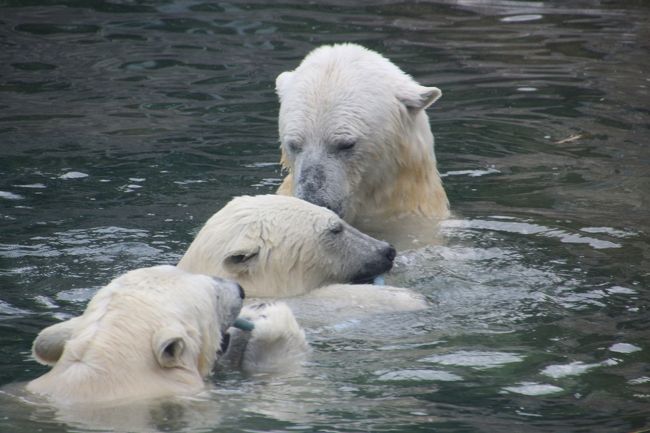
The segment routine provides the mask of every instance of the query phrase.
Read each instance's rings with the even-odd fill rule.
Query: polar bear
[[[199,232],[177,266],[187,271],[219,276],[234,279],[242,284],[250,298],[281,298],[292,310],[302,325],[311,328],[374,314],[420,310],[429,307],[424,296],[406,289],[368,284],[391,269],[396,252],[391,245],[368,236],[355,229],[330,210],[290,196],[274,195],[236,197],[210,218]]]
[[[437,169],[433,137],[425,110],[441,96],[439,88],[421,86],[387,59],[377,53],[355,44],[346,43],[320,47],[309,53],[295,70],[281,73],[276,80],[276,91],[280,99],[279,126],[282,165],[289,172],[276,193],[295,196],[332,210],[363,232],[389,241],[400,248],[429,243],[435,238],[436,222],[449,216],[448,200]]]
[[[226,352],[232,357],[241,349],[249,367],[262,366],[267,372],[278,364],[277,360],[258,351],[258,347],[287,348],[287,341],[295,344],[295,358],[287,361],[292,365],[302,360],[301,355],[307,351],[307,344],[288,307],[279,305],[273,310],[264,307],[264,320],[247,313],[253,324],[255,333],[229,346],[228,330],[242,310],[244,295],[242,287],[232,281],[184,272],[176,267],[165,265],[131,271],[114,280],[95,295],[82,315],[44,329],[34,341],[33,354],[37,361],[53,367],[50,371],[27,384],[28,391],[47,396],[56,403],[69,404],[111,402],[194,393],[204,388],[204,380],[211,372],[216,360]]]
[[[396,254],[395,249],[389,244],[366,235],[351,226],[330,210],[293,197],[274,195],[236,197],[210,218],[199,232],[177,266],[186,271],[234,279],[242,285],[251,298],[279,298],[301,295],[322,286],[338,283],[356,283],[371,282],[377,276],[390,270]]]

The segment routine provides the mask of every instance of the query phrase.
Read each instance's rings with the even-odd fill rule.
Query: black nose
[[[393,246],[389,244],[389,245],[385,252],[385,257],[391,262],[395,259],[396,255],[396,251],[394,247]]]
[[[245,292],[241,285],[237,284],[238,289],[239,291],[239,295],[241,299],[245,299]]]

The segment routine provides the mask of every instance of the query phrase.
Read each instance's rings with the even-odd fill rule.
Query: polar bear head
[[[355,218],[369,210],[391,208],[389,213],[410,212],[446,215],[447,203],[435,166],[433,139],[425,109],[442,95],[438,88],[421,86],[391,62],[377,53],[355,44],[321,46],[310,53],[295,70],[282,73],[276,78],[276,90],[280,98],[279,127],[283,166],[289,169],[289,176],[277,192],[294,196],[333,210],[347,221],[356,225]],[[429,199],[427,189],[430,182],[435,182],[436,197]]]
[[[39,362],[53,366],[52,370],[26,385],[30,391],[47,396],[59,403],[85,403],[171,395],[196,392],[204,386],[203,379],[211,372],[223,333],[234,321],[241,310],[244,294],[240,286],[234,282],[185,272],[173,266],[158,266],[128,272],[97,292],[82,315],[44,329],[35,340],[32,353]]]
[[[197,235],[178,265],[182,269],[192,272],[235,279],[244,287],[248,295],[254,297],[278,297],[299,295],[321,286],[334,283],[366,282],[391,269],[396,250],[389,244],[365,235],[345,222],[332,211],[293,197],[274,195],[237,197],[209,219]]]

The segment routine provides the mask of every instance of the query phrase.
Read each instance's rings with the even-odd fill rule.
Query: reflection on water
[[[577,2],[440,0],[421,2],[285,2],[281,5],[244,1],[226,3],[174,0],[165,2],[37,1],[7,0],[0,4],[0,348],[2,352],[0,431],[78,431],[113,425],[123,430],[152,431],[528,431],[632,432],[648,428],[650,397],[648,330],[650,326],[648,192],[650,188],[648,133],[650,10],[644,2],[591,0]],[[22,393],[21,384],[46,370],[28,358],[31,342],[39,329],[80,312],[98,288],[131,268],[176,262],[202,223],[234,195],[272,192],[280,182],[274,79],[321,42],[356,41],[385,54],[422,83],[441,87],[445,96],[429,110],[440,168],[455,215],[443,224],[444,244],[401,253],[387,282],[416,289],[432,302],[427,311],[345,321],[307,332],[315,350],[305,370],[288,377],[245,377],[235,372],[217,373],[211,380],[212,388],[196,398],[98,410],[97,417],[55,409]]]

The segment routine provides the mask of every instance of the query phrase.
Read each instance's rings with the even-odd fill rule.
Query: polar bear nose
[[[236,285],[238,289],[240,298],[243,299],[245,299],[245,292],[241,285],[237,283],[236,284]]]
[[[395,259],[396,255],[396,250],[393,246],[389,244],[384,253],[386,258],[391,262]]]

